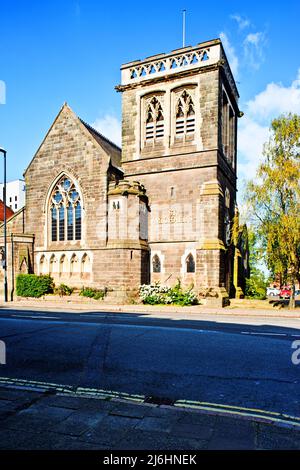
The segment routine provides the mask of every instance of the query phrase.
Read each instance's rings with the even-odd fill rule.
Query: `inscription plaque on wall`
[[[179,213],[172,209],[170,209],[166,214],[160,215],[158,217],[158,224],[162,225],[163,224],[173,224],[177,223],[181,224],[191,222],[191,217],[187,217],[185,214]]]

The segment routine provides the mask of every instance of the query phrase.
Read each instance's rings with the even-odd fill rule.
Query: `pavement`
[[[159,406],[147,403],[138,403],[117,399],[88,398],[40,391],[5,387],[0,387],[0,450],[178,450],[300,450],[300,421],[297,426],[284,423],[275,424],[265,419],[254,419],[250,417],[225,416],[221,413],[217,414],[204,411],[177,408],[164,405]]]
[[[124,305],[111,305],[102,301],[74,296],[62,298],[54,295],[35,299],[31,298],[19,298],[11,302],[0,302],[0,309],[25,309],[30,308],[43,310],[82,311],[108,312],[115,313],[143,313],[152,314],[161,313],[165,314],[182,313],[186,313],[194,315],[201,315],[205,314],[210,315],[233,316],[242,316],[259,317],[263,316],[269,318],[300,318],[300,300],[296,300],[296,308],[292,310],[288,310],[288,301],[273,298],[267,301],[240,299],[231,299],[231,305],[225,308],[217,307],[210,307],[204,304],[192,306],[187,306],[165,305],[167,306],[156,305],[152,306],[140,304]]]

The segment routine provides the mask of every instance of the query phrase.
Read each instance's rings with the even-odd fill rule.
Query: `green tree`
[[[250,227],[248,230],[249,263],[250,271],[250,277],[246,281],[246,286],[245,293],[246,297],[258,299],[266,299],[266,291],[268,284],[268,276],[264,272],[262,268],[263,260],[263,253],[262,240],[259,238],[257,233]]]
[[[295,300],[294,293],[296,280],[300,281],[300,116],[290,114],[273,120],[271,124],[271,134],[269,142],[264,145],[263,160],[258,169],[255,181],[251,181],[248,185],[247,198],[252,209],[253,219],[258,236],[262,239],[265,252],[266,263],[272,273],[281,274],[283,280],[291,283],[293,287],[293,294],[290,300],[290,308],[295,307]]]

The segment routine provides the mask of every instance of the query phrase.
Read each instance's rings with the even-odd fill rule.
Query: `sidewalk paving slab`
[[[266,423],[249,416],[242,419],[234,416],[207,413],[203,410],[182,409],[164,405],[160,406],[147,403],[131,403],[116,399],[109,401],[103,399],[76,397],[65,395],[34,394],[30,391],[4,387],[0,388],[0,410],[9,408],[9,415],[0,415],[0,449],[57,450],[104,450],[183,450],[222,449],[273,449],[300,449],[300,427],[292,427],[285,423],[285,427]]]

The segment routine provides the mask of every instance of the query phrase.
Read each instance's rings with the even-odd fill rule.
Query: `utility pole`
[[[0,147],[0,151],[3,155],[4,161],[4,182],[3,193],[4,215],[4,255],[3,259],[4,279],[4,301],[7,302],[8,300],[8,296],[7,275],[7,224],[6,203],[6,157],[7,151]]]

